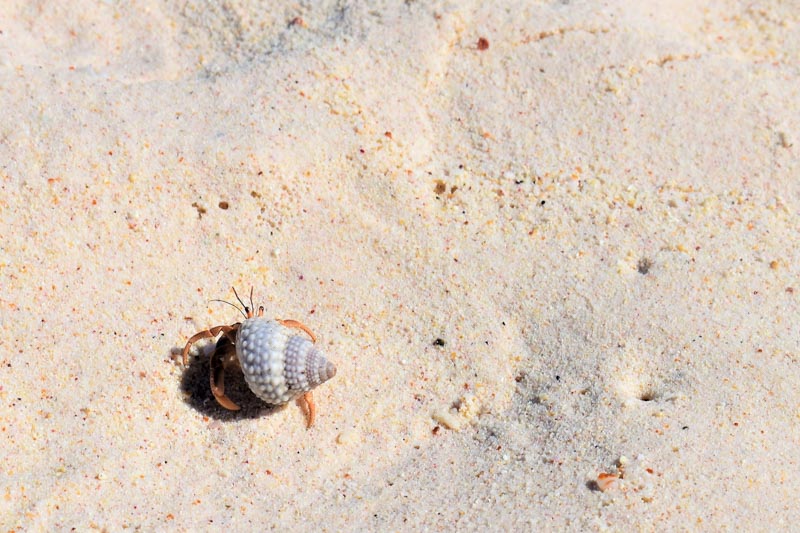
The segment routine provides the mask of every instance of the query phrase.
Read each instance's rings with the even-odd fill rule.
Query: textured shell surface
[[[236,352],[246,380],[252,392],[267,403],[275,405],[286,403],[332,378],[336,372],[336,368],[310,340],[277,321],[259,317],[247,319],[240,324],[236,340]]]

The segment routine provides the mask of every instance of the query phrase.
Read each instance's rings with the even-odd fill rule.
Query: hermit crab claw
[[[218,403],[226,409],[234,411],[240,410],[240,406],[227,397],[224,392],[224,376],[226,368],[238,363],[235,347],[225,335],[217,343],[214,351],[210,357],[210,387],[213,394]]]

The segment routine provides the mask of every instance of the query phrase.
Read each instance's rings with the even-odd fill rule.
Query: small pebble
[[[358,442],[358,436],[355,430],[346,430],[341,432],[340,432],[336,438],[336,442],[341,445],[352,445]]]
[[[449,410],[441,410],[436,412],[431,416],[437,422],[443,426],[448,429],[457,430],[461,428],[461,422],[460,418],[451,413]]]
[[[619,478],[619,474],[609,473],[600,473],[597,477],[596,483],[599,490],[604,492],[608,490],[613,487]]]

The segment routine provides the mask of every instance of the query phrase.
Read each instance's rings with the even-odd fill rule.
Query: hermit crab
[[[241,312],[246,320],[230,325],[220,325],[199,332],[189,338],[182,352],[183,365],[187,365],[190,348],[198,340],[215,337],[222,334],[210,356],[210,387],[215,398],[222,407],[231,410],[240,410],[239,406],[224,394],[224,375],[226,370],[241,369],[251,391],[268,404],[281,405],[301,396],[307,407],[307,427],[311,428],[315,417],[315,406],[311,390],[335,376],[336,368],[315,345],[316,338],[309,328],[296,320],[267,319],[263,317],[264,307],[260,305],[255,317],[251,287],[250,306],[243,304],[234,287],[233,292],[243,309],[230,303]],[[311,340],[294,333],[295,329],[304,332]]]

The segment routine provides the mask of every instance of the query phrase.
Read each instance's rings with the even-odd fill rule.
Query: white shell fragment
[[[312,342],[301,335],[297,335],[296,331],[275,321],[259,317],[244,319],[239,328],[236,338],[236,352],[246,380],[253,393],[269,404],[277,405],[286,403],[309,391],[335,376],[336,368]]]

